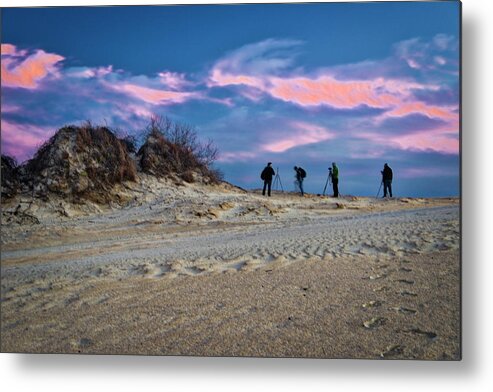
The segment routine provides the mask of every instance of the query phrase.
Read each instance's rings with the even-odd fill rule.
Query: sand
[[[63,204],[64,213],[56,212],[60,204],[54,203],[50,206],[32,203],[29,212],[41,223],[33,224],[13,220],[2,224],[1,350],[9,352],[94,353],[117,354],[342,358],[460,359],[460,315],[459,208],[458,199],[382,199],[346,197],[335,199],[284,193],[266,199],[257,192],[246,192],[230,187],[183,186],[175,189],[164,183],[148,182],[140,197],[127,205],[109,208]],[[7,214],[16,208],[17,201],[10,206],[2,206]]]

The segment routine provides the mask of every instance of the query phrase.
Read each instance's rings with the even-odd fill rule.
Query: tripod
[[[323,192],[323,196],[325,196],[325,194],[327,186],[329,183],[332,184],[331,177],[332,179],[332,172],[329,168],[329,173],[327,177],[326,183],[325,184]]]
[[[380,184],[380,185],[379,189],[375,198],[378,198],[378,196],[382,187],[383,183],[383,179]]]
[[[279,173],[279,168],[277,168],[277,171],[274,180],[273,188],[277,191],[279,186],[280,186],[282,192],[283,192],[283,188],[281,180]]]

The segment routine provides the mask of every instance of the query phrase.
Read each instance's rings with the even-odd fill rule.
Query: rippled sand
[[[220,190],[214,193],[194,188],[160,198],[152,198],[126,208],[60,218],[39,213],[40,225],[20,225],[13,223],[2,226],[2,351],[37,352],[126,353],[132,354],[294,357],[460,359],[459,208],[457,199],[408,199],[380,200],[360,198],[333,199],[286,194],[267,199],[257,194]]]

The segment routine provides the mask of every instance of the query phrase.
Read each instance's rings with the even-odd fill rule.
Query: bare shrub
[[[160,177],[168,176],[173,174],[178,176],[188,182],[187,178],[191,179],[191,173],[196,172],[200,174],[206,179],[211,182],[218,182],[222,179],[218,171],[212,169],[213,162],[217,159],[218,151],[211,139],[205,143],[201,143],[198,138],[197,132],[193,126],[182,123],[174,123],[167,117],[152,116],[149,124],[146,129],[146,138],[144,143],[137,154],[140,158],[141,167],[143,171]]]
[[[124,144],[124,145],[129,153],[136,153],[137,151],[137,139],[135,136],[131,135],[127,135],[120,139]]]
[[[185,171],[181,176],[181,177],[185,182],[189,183],[193,183],[195,182],[195,178],[193,172],[191,171]]]

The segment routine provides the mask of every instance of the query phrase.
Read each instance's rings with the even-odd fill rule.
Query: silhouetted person
[[[392,169],[388,166],[387,162],[386,164],[385,162],[383,171],[381,171],[382,175],[382,178],[384,193],[383,197],[387,197],[387,190],[391,198],[392,196],[392,184],[393,174]]]
[[[338,183],[339,178],[338,176],[339,174],[338,167],[337,167],[335,162],[333,162],[332,165],[331,179],[333,188],[333,197],[337,197],[339,196]]]
[[[268,188],[268,194],[269,198],[271,195],[271,191],[272,179],[275,174],[274,170],[271,166],[272,162],[269,162],[265,168],[263,170],[261,174],[261,179],[264,181],[263,190],[262,194],[265,195],[266,188]]]
[[[303,168],[295,166],[294,165],[295,175],[296,181],[298,185],[302,196],[304,195],[303,185],[303,181],[306,176],[306,172]]]

